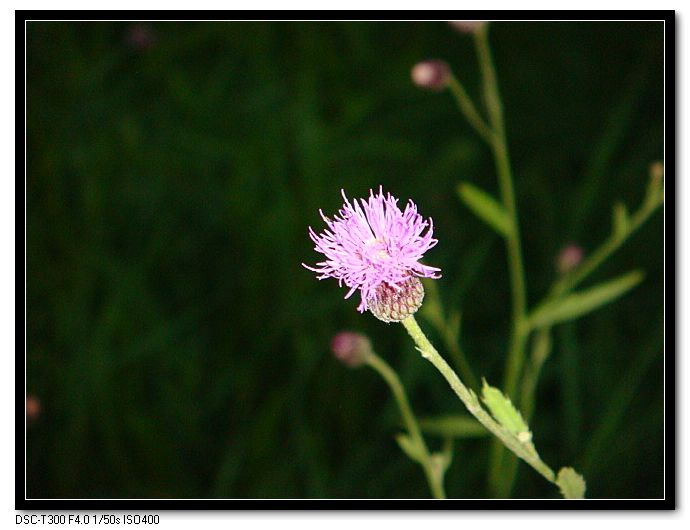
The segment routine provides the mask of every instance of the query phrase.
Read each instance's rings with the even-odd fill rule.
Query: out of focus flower
[[[150,49],[155,43],[156,39],[156,35],[153,29],[149,24],[141,23],[136,23],[128,27],[125,36],[125,41],[128,46],[133,49],[141,52]]]
[[[41,410],[41,404],[40,399],[33,395],[28,395],[26,399],[26,416],[29,421],[35,421],[40,416]]]
[[[397,204],[398,200],[388,193],[385,197],[381,187],[377,196],[371,190],[369,199],[350,202],[342,190],[342,195],[345,202],[338,214],[332,220],[319,211],[328,228],[318,235],[310,226],[309,235],[316,245],[315,250],[325,255],[325,260],[313,267],[303,264],[306,268],[319,273],[318,279],[333,278],[350,288],[345,298],[349,297],[359,289],[361,298],[358,310],[364,312],[371,307],[376,317],[385,316],[385,321],[399,321],[414,313],[421,303],[423,289],[417,277],[439,278],[440,269],[419,263],[425,252],[437,244],[437,240],[433,238],[433,223],[430,218],[427,223],[418,213],[416,205],[410,200],[402,212]]]
[[[420,62],[413,67],[411,71],[411,77],[414,84],[421,88],[437,91],[443,90],[448,84],[451,78],[451,70],[447,63],[441,60],[434,59]]]
[[[662,161],[656,161],[650,164],[649,172],[652,179],[656,184],[660,184],[663,178],[664,174],[664,165]]]
[[[476,31],[487,23],[487,21],[449,21],[449,24],[455,29],[460,32],[465,33],[471,33]]]
[[[334,336],[331,342],[331,348],[335,357],[346,365],[352,368],[362,365],[371,351],[371,343],[367,337],[359,333],[343,331]]]
[[[562,248],[557,257],[556,264],[559,273],[564,274],[576,268],[582,261],[584,254],[583,249],[579,246],[574,244],[570,244]]]

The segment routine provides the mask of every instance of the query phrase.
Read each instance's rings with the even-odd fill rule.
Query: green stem
[[[659,205],[663,203],[663,197],[660,193],[647,199],[643,205],[630,219],[630,223],[628,229],[624,235],[618,235],[614,232],[598,249],[591,254],[571,273],[555,284],[552,290],[551,297],[557,297],[567,293],[579,284],[613,254],[639,227],[643,225]]]
[[[481,137],[489,144],[494,144],[494,136],[493,132],[486,123],[477,110],[463,86],[458,79],[451,75],[448,86],[457,103],[460,110],[470,124]]]
[[[512,229],[509,235],[505,237],[512,293],[512,325],[510,345],[506,362],[504,389],[507,395],[517,403],[518,381],[524,361],[526,298],[526,290],[517,209],[502,107],[497,78],[491,54],[487,25],[480,28],[475,34],[475,42],[483,81],[485,102],[494,133],[491,145],[496,165],[502,202],[511,222]],[[505,490],[502,470],[504,458],[503,448],[500,444],[494,443],[491,453],[489,469],[489,480],[495,490]]]
[[[434,365],[443,376],[470,413],[488,430],[493,434],[511,451],[526,462],[551,483],[555,482],[554,472],[533,452],[526,447],[509,432],[499,425],[486,411],[481,405],[475,393],[467,388],[452,369],[429,341],[417,323],[415,317],[411,316],[401,322],[417,346],[422,356]]]
[[[418,449],[421,457],[421,465],[425,473],[431,492],[436,499],[446,499],[443,483],[443,474],[439,472],[433,461],[425,442],[415,416],[411,408],[401,381],[391,366],[373,352],[369,352],[364,361],[371,367],[378,372],[388,385],[395,399],[409,435],[412,441]]]
[[[547,327],[539,330],[534,336],[530,361],[525,370],[521,387],[521,411],[526,422],[529,423],[534,413],[536,389],[543,365],[550,354],[552,345],[551,334],[551,329]]]
[[[502,105],[488,38],[488,25],[484,25],[475,34],[477,51],[483,79],[485,101],[494,133],[491,145],[496,164],[502,201],[512,225],[512,230],[506,241],[512,292],[513,318],[511,345],[507,361],[504,390],[511,399],[515,399],[516,395],[518,378],[524,359],[524,336],[523,323],[526,311],[526,291],[516,203],[509,155],[506,137]]]
[[[551,351],[551,335],[550,328],[542,328],[534,335],[530,359],[525,368],[521,384],[521,412],[528,425],[535,411],[535,403],[536,389],[543,365]],[[518,462],[515,458],[503,461],[500,469],[501,477],[492,477],[496,482],[496,492],[498,496],[509,497],[517,475]]]
[[[468,383],[468,386],[473,389],[478,389],[480,388],[478,380],[474,374],[465,355],[458,342],[458,338],[453,336],[452,330],[450,330],[447,324],[444,328],[439,330],[442,336],[444,342],[454,359],[456,365],[457,365],[460,372]]]
[[[475,375],[460,344],[460,317],[456,312],[457,320],[447,316],[442,303],[438,289],[433,281],[425,283],[429,305],[424,308],[430,307],[434,309],[423,314],[437,330],[450,354],[455,365],[463,379],[467,382],[469,387],[476,390],[480,388],[479,381]]]

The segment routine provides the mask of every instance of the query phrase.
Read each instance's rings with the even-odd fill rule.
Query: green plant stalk
[[[468,94],[458,79],[451,75],[448,83],[448,87],[455,99],[460,111],[475,130],[488,144],[493,144],[494,140],[494,133],[481,116],[477,110]]]
[[[533,339],[532,353],[530,360],[526,367],[523,377],[521,387],[521,412],[527,423],[529,423],[533,415],[535,408],[535,397],[537,384],[544,364],[551,352],[552,343],[551,336],[551,328],[547,327],[536,332]]]
[[[419,449],[422,460],[420,464],[423,469],[433,496],[437,499],[446,499],[443,483],[443,474],[439,472],[434,464],[421,432],[416,418],[411,408],[401,381],[392,367],[381,358],[373,352],[369,352],[365,359],[366,364],[373,368],[385,381],[389,387],[395,399],[407,431],[413,442]]]
[[[532,352],[529,361],[526,365],[521,384],[521,412],[525,420],[529,424],[534,413],[536,389],[543,365],[551,353],[552,342],[550,328],[544,328],[536,332],[533,339]],[[503,461],[501,469],[502,477],[496,492],[504,496],[509,496],[514,484],[517,475],[518,459],[512,458]]]
[[[468,410],[483,426],[493,434],[511,451],[526,462],[546,479],[550,482],[555,483],[554,471],[537,456],[529,451],[513,436],[496,422],[486,410],[482,407],[476,394],[465,386],[453,370],[428,340],[413,316],[411,316],[401,322],[417,346],[422,356],[431,362],[446,380],[452,389]]]
[[[513,319],[511,342],[506,368],[504,390],[511,399],[516,400],[518,378],[524,359],[524,331],[523,326],[526,310],[526,290],[519,230],[519,224],[509,155],[506,137],[502,106],[488,38],[488,25],[484,25],[475,32],[476,46],[483,79],[484,97],[494,134],[491,144],[497,170],[502,201],[512,225],[512,231],[506,242],[512,291]]]
[[[446,347],[450,352],[461,373],[467,382],[469,387],[473,389],[479,389],[480,387],[479,382],[472,370],[463,351],[458,343],[458,339],[453,333],[446,323],[443,329],[439,329],[439,331]]]
[[[609,237],[600,247],[591,254],[573,271],[555,284],[552,289],[550,299],[566,294],[585,279],[607,259],[636,231],[643,225],[659,205],[663,204],[663,197],[660,192],[656,197],[648,198],[643,205],[630,219],[629,227],[625,234],[621,235],[613,233]]]
[[[446,347],[450,352],[453,362],[459,371],[463,379],[467,381],[469,387],[476,390],[480,388],[479,382],[472,369],[460,345],[459,331],[452,327],[446,315],[436,285],[432,282],[427,282],[426,287],[427,295],[433,305],[437,310],[424,315],[436,329],[440,335]]]
[[[512,225],[511,233],[505,238],[507,251],[512,293],[512,325],[510,345],[507,358],[504,382],[504,392],[517,403],[518,381],[524,361],[526,298],[526,292],[518,216],[504,122],[502,105],[488,37],[488,24],[475,31],[475,42],[482,75],[485,102],[494,134],[491,146],[495,158],[502,201]],[[506,491],[502,470],[504,456],[503,446],[494,442],[491,453],[489,469],[489,481],[496,492]]]

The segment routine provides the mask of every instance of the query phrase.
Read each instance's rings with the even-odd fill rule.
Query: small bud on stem
[[[347,366],[351,368],[355,368],[360,366],[365,362],[367,357],[371,352],[371,344],[368,338],[361,334],[353,332],[340,332],[333,337],[331,344],[331,348],[335,357]]]
[[[584,254],[583,250],[580,246],[573,244],[569,244],[560,251],[558,255],[556,264],[559,274],[565,274],[576,268],[582,261]]]
[[[441,91],[447,87],[451,78],[451,72],[450,68],[446,62],[439,60],[427,60],[416,64],[412,69],[411,73],[411,77],[414,83],[421,88],[436,91]]]
[[[471,33],[475,32],[480,28],[488,22],[486,21],[449,21],[449,24],[456,30],[462,33]]]

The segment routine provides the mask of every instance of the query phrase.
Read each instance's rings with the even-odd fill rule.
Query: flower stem
[[[470,124],[481,137],[489,144],[493,144],[494,140],[494,133],[479,113],[473,103],[463,86],[455,76],[451,75],[448,86],[457,103],[460,110]]]
[[[460,315],[456,312],[454,317],[452,311],[448,316],[443,306],[438,289],[433,281],[425,283],[428,300],[423,307],[424,315],[436,329],[444,343],[452,358],[454,366],[459,370],[461,376],[466,382],[471,389],[478,390],[480,387],[479,382],[472,369],[468,361],[460,344]]]
[[[488,430],[493,434],[511,451],[526,462],[545,478],[552,483],[556,480],[554,473],[537,455],[522,444],[491,417],[481,405],[476,394],[465,386],[453,370],[428,340],[412,315],[401,322],[417,346],[422,356],[431,362],[443,376],[470,413]]]
[[[434,498],[441,499],[446,499],[443,483],[443,475],[435,465],[424,440],[416,418],[409,403],[403,386],[397,374],[391,366],[373,352],[369,352],[364,362],[378,372],[388,385],[395,399],[404,423],[412,442],[416,447],[421,458],[420,464],[424,470],[429,486]]]
[[[488,37],[488,24],[475,31],[475,42],[482,75],[485,102],[494,134],[491,146],[494,155],[503,205],[512,224],[512,230],[506,237],[506,245],[512,292],[512,329],[504,379],[504,392],[517,403],[519,378],[524,362],[524,350],[526,335],[524,323],[526,311],[526,292],[519,226],[512,174],[505,130],[502,105]],[[504,457],[503,447],[495,442],[491,453],[489,471],[490,482],[496,490],[505,488],[499,485],[502,481],[502,469]]]
[[[518,377],[524,360],[524,333],[523,326],[526,310],[526,291],[516,203],[501,101],[488,38],[488,25],[484,25],[475,32],[477,51],[483,79],[484,97],[493,131],[493,140],[491,144],[496,164],[502,201],[512,225],[512,230],[506,241],[512,291],[513,319],[511,343],[507,361],[504,390],[511,399],[516,399]]]
[[[624,234],[613,234],[595,251],[590,255],[570,274],[554,285],[551,296],[556,297],[567,293],[579,284],[597,268],[625,242],[639,227],[643,225],[656,209],[659,205],[663,204],[663,197],[660,193],[646,200],[642,207],[631,217],[629,226]]]

